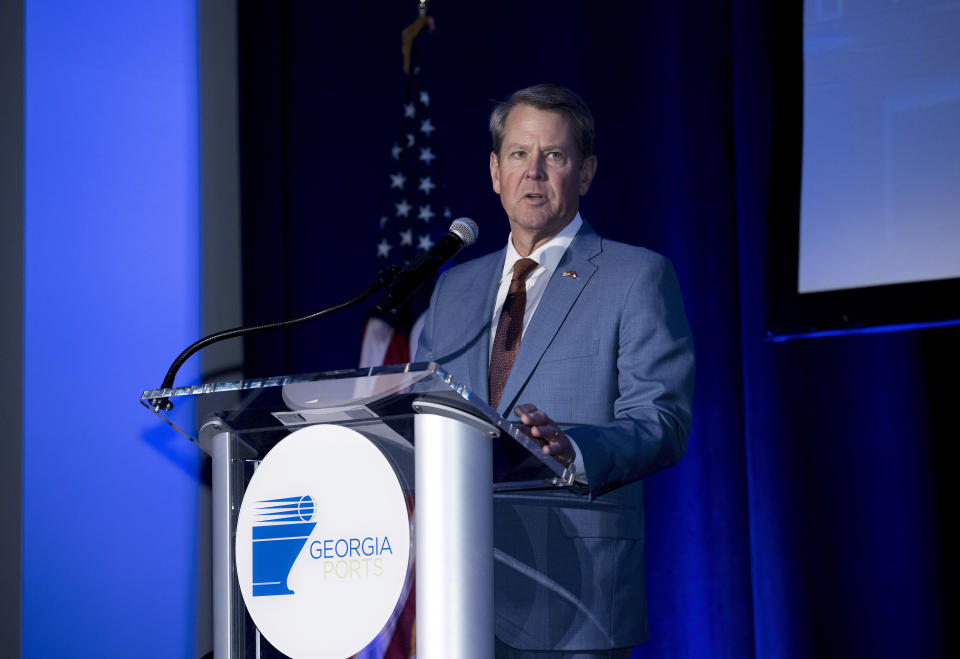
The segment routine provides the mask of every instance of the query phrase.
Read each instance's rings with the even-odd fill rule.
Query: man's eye
[[[526,156],[526,152],[525,151],[521,151],[517,150],[519,151],[513,151],[511,155],[516,158],[521,158]]]
[[[549,152],[547,155],[547,159],[553,161],[562,161],[563,157],[562,153],[558,152]]]

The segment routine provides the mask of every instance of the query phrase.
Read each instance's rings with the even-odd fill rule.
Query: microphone
[[[449,232],[437,242],[433,248],[415,259],[401,271],[389,286],[380,302],[375,306],[375,310],[382,314],[394,314],[411,296],[416,290],[439,271],[440,267],[466,246],[473,244],[478,236],[478,225],[470,218],[459,218],[450,225]]]

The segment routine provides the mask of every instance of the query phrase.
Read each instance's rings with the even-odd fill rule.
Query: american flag
[[[433,31],[433,19],[422,13],[419,18],[403,32],[406,91],[401,110],[400,132],[389,153],[389,172],[384,184],[388,186],[389,200],[378,220],[377,260],[382,269],[394,264],[402,266],[433,246],[448,230],[453,215],[446,203],[445,188],[441,181],[436,144],[436,126],[423,64],[424,26]],[[422,287],[395,316],[369,316],[365,324],[360,367],[410,362],[414,356],[420,329],[432,287],[428,285]],[[393,616],[379,636],[357,655],[357,659],[409,659],[416,656],[415,629],[415,567],[412,553],[406,582]],[[411,496],[407,504],[412,518],[414,502]]]
[[[379,265],[384,268],[393,264],[403,266],[423,251],[431,249],[437,240],[445,234],[451,222],[452,214],[445,202],[445,189],[440,180],[435,123],[421,55],[424,40],[423,27],[432,24],[432,18],[422,16],[404,32],[407,36],[412,30],[418,37],[409,41],[410,50],[405,99],[402,105],[400,131],[390,150],[390,169],[383,183],[388,187],[389,201],[378,219],[378,241],[375,248]],[[424,286],[394,317],[370,316],[365,325],[360,367],[410,362],[414,355],[422,316],[429,300],[430,286]]]

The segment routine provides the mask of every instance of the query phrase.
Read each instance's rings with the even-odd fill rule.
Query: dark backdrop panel
[[[0,470],[0,498],[4,503],[0,517],[0,526],[3,530],[0,546],[0,607],[5,613],[0,620],[0,635],[11,653],[16,654],[20,646],[21,604],[22,481],[23,331],[24,141],[24,5],[22,0],[0,3],[0,307],[5,311],[0,336],[0,418],[3,422],[2,463]]]
[[[433,3],[438,29],[429,39],[432,107],[452,211],[478,221],[481,239],[464,256],[476,256],[502,247],[507,231],[505,218],[489,183],[486,120],[494,101],[525,85],[548,80],[570,85],[588,101],[598,119],[598,176],[581,209],[600,234],[662,251],[676,264],[697,346],[698,371],[694,427],[687,456],[676,467],[648,479],[648,586],[652,639],[636,653],[651,657],[934,656],[943,650],[943,579],[954,580],[943,564],[946,502],[954,429],[946,411],[956,392],[958,329],[770,345],[763,342],[765,243],[773,197],[791,189],[790,171],[771,170],[771,153],[800,135],[771,110],[772,86],[801,83],[781,51],[799,44],[799,13],[771,16],[759,0],[677,3],[520,2]],[[241,3],[239,14],[241,150],[245,322],[260,322],[307,313],[339,301],[364,287],[377,269],[378,220],[387,201],[389,150],[399,126],[403,90],[398,32],[415,17],[414,3],[384,3],[373,10],[306,2],[273,7]],[[331,320],[246,342],[247,376],[352,367],[357,360],[365,307]]]

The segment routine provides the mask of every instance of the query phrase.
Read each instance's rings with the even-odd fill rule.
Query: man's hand
[[[517,406],[514,411],[519,417],[522,424],[521,430],[540,444],[544,454],[551,455],[566,467],[570,466],[576,458],[576,453],[569,439],[556,423],[544,412],[531,403],[525,403]]]

